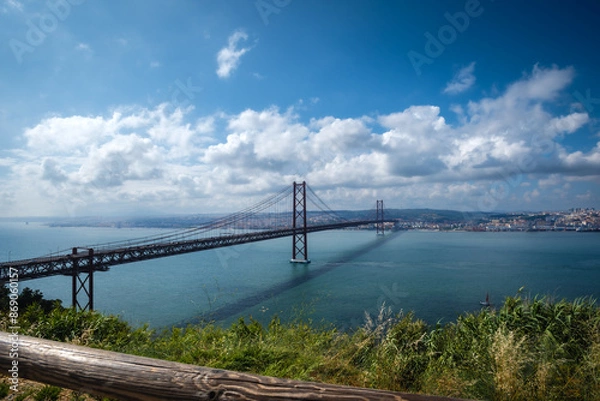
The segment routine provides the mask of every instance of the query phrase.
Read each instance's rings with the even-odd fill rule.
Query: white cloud
[[[461,69],[456,73],[451,81],[447,83],[446,87],[444,88],[443,93],[456,94],[464,92],[473,86],[476,80],[474,75],[475,61],[466,66]]]
[[[523,199],[526,201],[524,202],[530,203],[540,197],[540,193],[538,189],[535,189],[531,191],[526,191],[523,196]]]
[[[55,184],[63,182],[68,180],[68,178],[64,171],[60,168],[58,163],[55,159],[47,158],[42,163],[42,171],[43,169],[42,178],[43,180],[47,180]]]
[[[246,110],[238,115],[229,117],[227,126],[229,133],[226,142],[211,146],[207,149],[203,160],[210,164],[224,164],[243,167],[251,169],[277,167],[283,168],[284,165],[293,165],[296,158],[305,159],[307,154],[300,154],[296,152],[298,144],[302,142],[308,135],[309,131],[303,126],[296,122],[297,116],[290,112],[282,114],[275,107],[259,112],[252,110]]]
[[[589,121],[589,117],[587,113],[572,113],[570,115],[552,118],[547,127],[547,132],[551,134],[560,134],[565,133],[569,134],[575,132]]]
[[[220,50],[217,55],[217,59],[218,67],[216,71],[217,75],[221,78],[228,78],[232,73],[239,66],[241,57],[251,49],[251,47],[239,47],[239,42],[248,40],[248,35],[242,30],[236,30],[228,39],[228,45]]]
[[[0,167],[9,167],[15,164],[15,159],[13,158],[0,158]]]
[[[505,97],[507,101],[515,100],[520,98],[529,100],[546,101],[554,99],[558,96],[560,92],[567,85],[571,83],[574,77],[574,69],[571,67],[561,69],[555,66],[548,69],[539,67],[536,63],[534,67],[531,75],[525,75],[525,78],[518,81],[510,86],[506,93]]]
[[[11,171],[0,179],[0,188],[14,188],[1,192],[0,209],[6,215],[56,214],[85,214],[93,210],[118,212],[119,207],[184,212],[233,210],[247,206],[253,197],[260,197],[296,180],[306,180],[336,207],[363,207],[376,198],[390,199],[387,204],[405,207],[433,207],[469,210],[519,207],[518,200],[528,199],[533,207],[552,198],[558,184],[579,180],[600,181],[600,143],[591,149],[568,150],[561,143],[562,135],[575,135],[591,121],[587,114],[579,112],[556,113],[562,103],[553,101],[571,84],[572,69],[542,68],[535,66],[533,71],[508,87],[505,92],[452,107],[462,117],[456,125],[448,124],[439,106],[417,105],[376,117],[344,118],[329,116],[304,121],[298,113],[303,107],[251,109],[232,114],[217,113],[192,119],[193,108],[180,109],[165,103],[154,108],[121,107],[104,116],[55,116],[46,118],[23,132],[24,148],[14,150],[0,161],[0,167]]]
[[[82,184],[91,184],[95,187],[102,188],[120,186],[127,180],[149,181],[161,177],[164,161],[158,146],[154,145],[149,138],[142,138],[135,134],[128,135],[117,135],[109,141],[98,147],[91,148],[87,157],[83,162],[78,171],[72,175],[73,179]]]
[[[599,175],[600,159],[600,143],[599,141],[592,150],[586,153],[580,151],[576,151],[572,153],[568,153],[563,149],[559,147],[559,156],[560,166],[575,175]]]
[[[555,187],[559,186],[562,182],[562,177],[558,174],[552,174],[545,178],[539,179],[538,184],[539,188],[546,189],[551,187]]]
[[[101,141],[106,136],[111,136],[116,128],[116,116],[113,115],[112,119],[106,120],[100,117],[91,117],[76,116],[61,118],[63,117],[53,117],[43,120],[36,126],[25,130],[24,134],[28,147],[34,151],[41,152],[52,149],[56,153],[72,152],[79,153],[85,150],[85,146]]]
[[[412,106],[402,112],[379,117],[379,123],[390,130],[382,134],[380,140],[383,152],[388,155],[388,169],[391,174],[408,177],[414,177],[432,175],[445,169],[446,165],[442,158],[449,154],[448,139],[451,134],[450,127],[446,125],[444,118],[439,115],[440,109],[436,106]]]

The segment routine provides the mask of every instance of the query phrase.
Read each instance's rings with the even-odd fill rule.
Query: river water
[[[376,236],[372,231],[341,230],[309,234],[309,256],[312,261],[309,265],[291,264],[291,237],[117,266],[95,275],[95,308],[101,311],[118,315],[136,326],[146,323],[157,328],[208,320],[227,325],[241,316],[251,316],[266,323],[275,313],[284,320],[297,318],[310,319],[317,325],[321,322],[332,323],[343,330],[363,324],[365,313],[376,314],[383,303],[396,311],[414,311],[416,316],[431,324],[453,321],[462,312],[478,310],[480,301],[489,293],[492,304],[501,304],[504,298],[518,293],[572,299],[585,296],[600,297],[600,233],[451,232],[405,231]],[[53,228],[40,223],[0,222],[0,261],[14,260],[45,255],[62,249],[158,234],[165,231],[158,229],[77,228]],[[71,278],[64,275],[20,282],[19,284],[43,291],[46,298],[60,298],[67,307],[71,301]]]

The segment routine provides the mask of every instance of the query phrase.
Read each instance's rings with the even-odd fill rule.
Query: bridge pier
[[[77,257],[78,253],[78,248],[72,248],[72,264],[73,268],[72,279],[72,305],[75,309],[92,311],[94,307],[93,280],[94,267],[93,262],[94,251],[92,248],[88,248],[88,267],[87,271],[83,271],[80,269],[79,262],[84,258]],[[81,294],[84,299],[81,303],[79,295]]]
[[[377,235],[384,235],[384,211],[383,200],[377,200],[376,211],[376,231]]]
[[[306,194],[306,182],[304,181],[300,184],[294,182],[293,187],[294,196],[293,203],[293,227],[292,256],[291,263],[299,263],[306,264],[310,263],[308,256],[307,227]]]

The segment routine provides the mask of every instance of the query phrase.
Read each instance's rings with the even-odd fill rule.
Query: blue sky
[[[473,211],[550,210],[600,206],[600,88],[598,47],[600,6],[596,1],[358,1],[269,0],[189,1],[0,0],[0,216],[63,216],[195,213],[236,210],[296,180],[305,180],[334,208],[371,208],[376,199],[384,199],[389,208],[444,208]]]

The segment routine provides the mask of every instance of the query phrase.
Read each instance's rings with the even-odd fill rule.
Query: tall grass
[[[423,391],[447,395],[458,395],[468,398],[499,400],[600,400],[600,391],[598,373],[598,354],[600,322],[600,312],[592,299],[581,299],[570,302],[564,301],[554,302],[545,298],[535,298],[531,300],[516,297],[507,299],[504,305],[497,311],[483,310],[478,313],[461,316],[456,323],[434,329],[429,336],[429,349],[431,353]]]
[[[26,328],[26,334],[129,353],[193,364],[287,378],[477,399],[498,400],[600,400],[600,311],[592,299],[586,298],[573,301],[556,301],[546,298],[527,299],[519,296],[507,298],[499,310],[483,309],[476,313],[464,314],[451,324],[430,326],[415,317],[413,313],[395,314],[388,308],[382,308],[377,316],[367,316],[364,326],[350,333],[340,333],[333,326],[313,324],[309,319],[283,323],[276,317],[266,326],[252,319],[241,319],[228,328],[207,324],[156,332],[145,327],[134,329],[115,317],[58,308],[47,314],[34,305],[25,312],[21,326]]]

